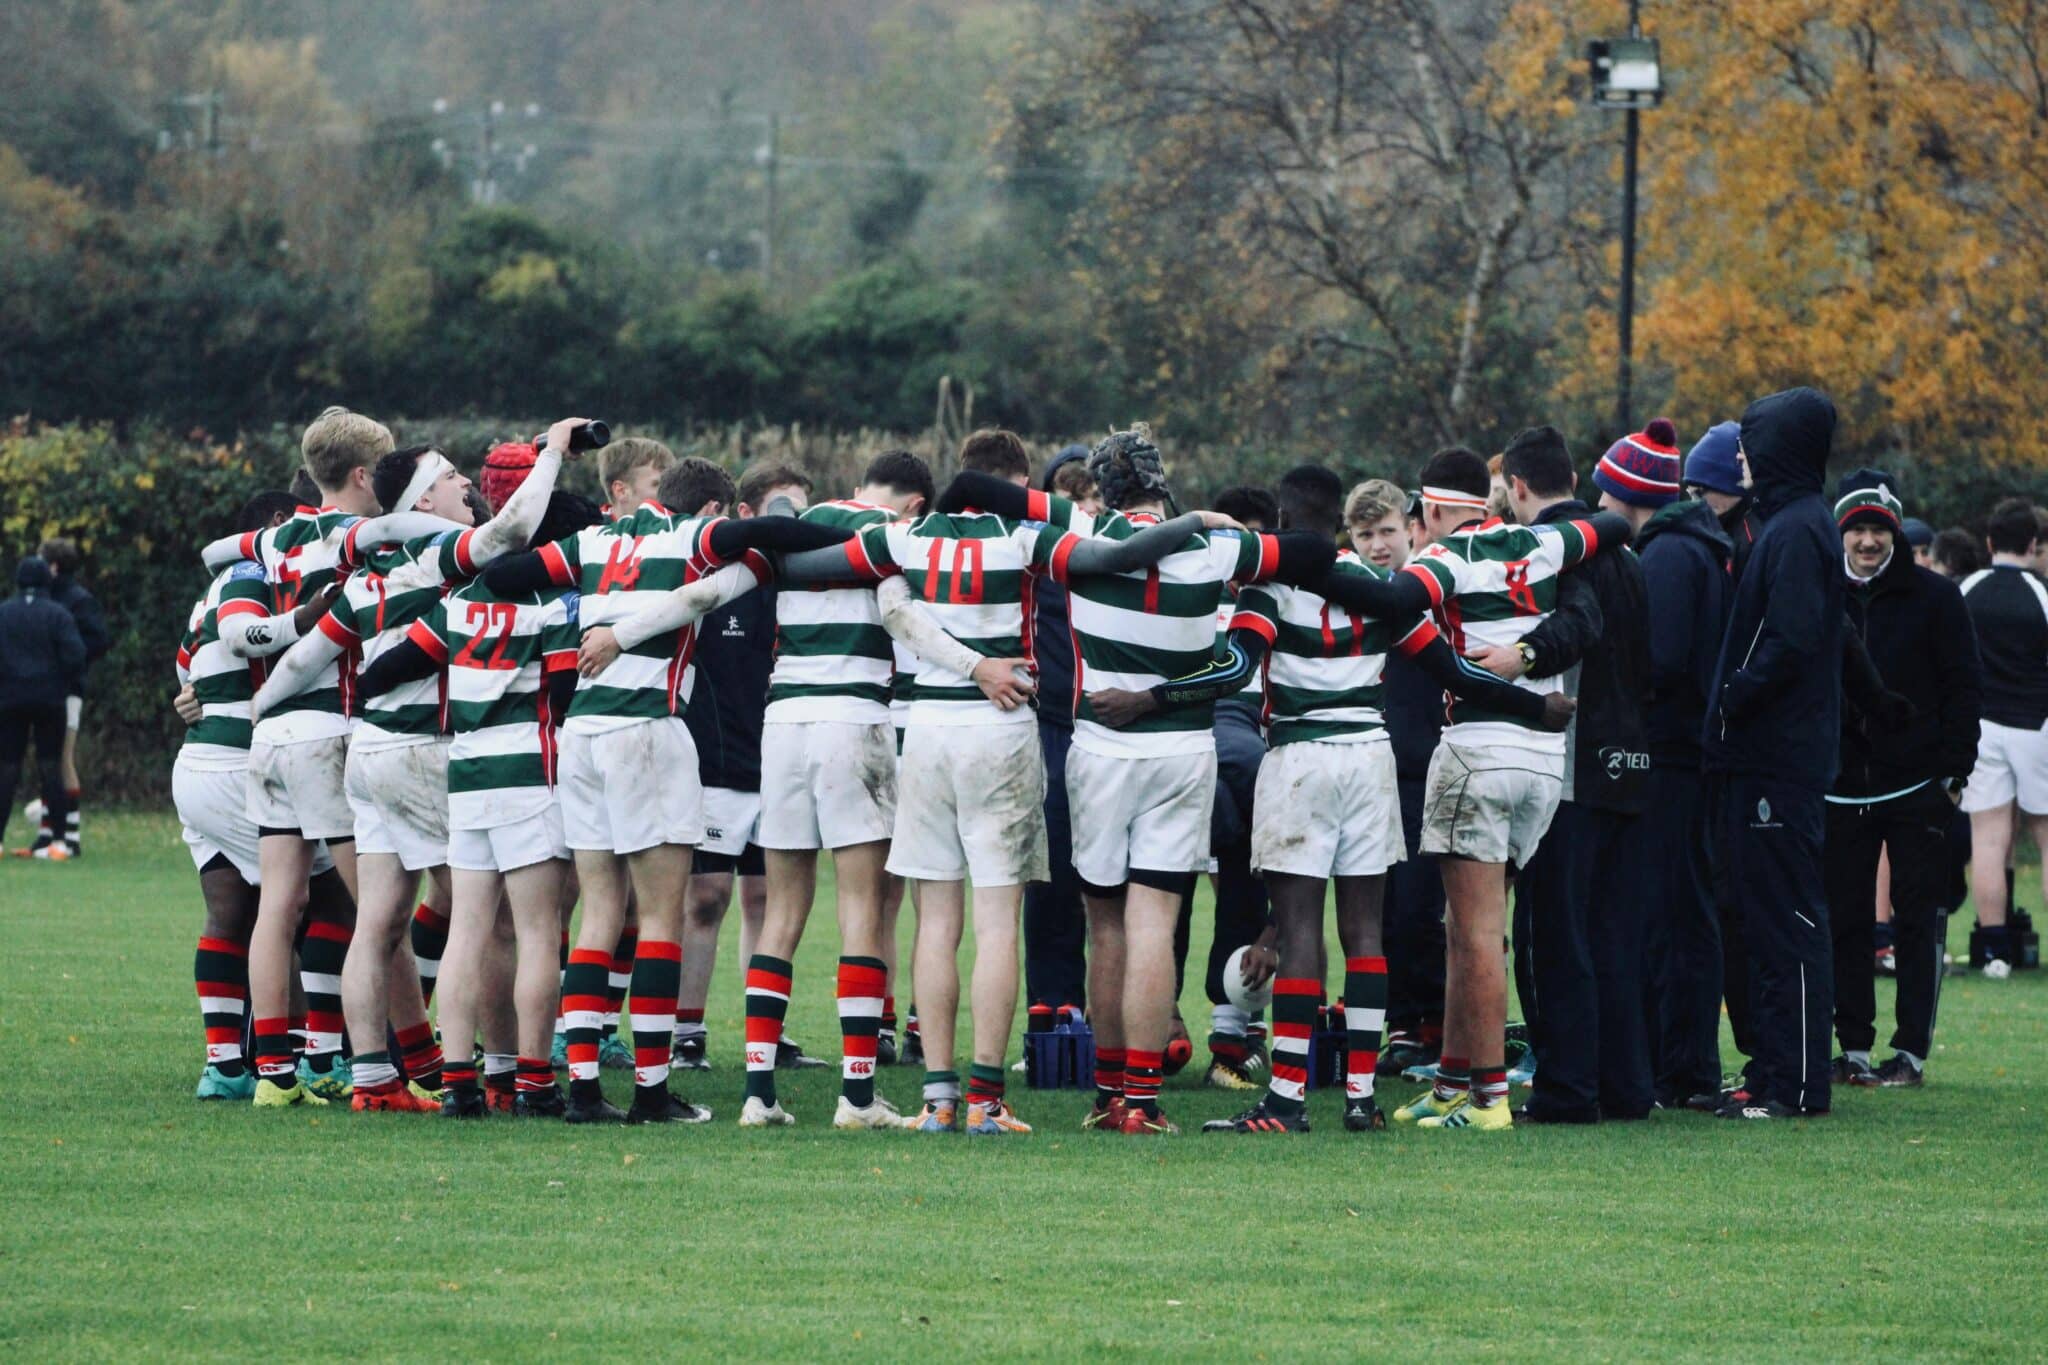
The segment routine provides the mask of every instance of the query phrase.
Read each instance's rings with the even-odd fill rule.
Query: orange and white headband
[[[1461,490],[1426,485],[1420,490],[1425,501],[1484,511],[1489,505],[1486,497],[1472,494]]]

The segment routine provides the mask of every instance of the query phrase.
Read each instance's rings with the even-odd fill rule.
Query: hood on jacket
[[[1769,511],[1802,496],[1820,495],[1837,419],[1836,407],[1826,394],[1806,386],[1774,393],[1749,404],[1740,422],[1741,445],[1748,462],[1759,509]]]
[[[1695,538],[1707,543],[1719,558],[1724,559],[1733,552],[1733,541],[1710,506],[1703,501],[1683,500],[1663,507],[1648,521],[1634,539],[1633,547],[1640,555],[1652,540],[1667,534]]]
[[[19,561],[14,577],[15,585],[21,591],[45,591],[51,586],[52,576],[48,563],[39,556],[31,555]]]
[[[1075,460],[1086,460],[1090,453],[1090,447],[1081,443],[1074,443],[1061,448],[1053,457],[1042,476],[1041,489],[1047,492],[1052,491],[1054,475],[1065,465]]]

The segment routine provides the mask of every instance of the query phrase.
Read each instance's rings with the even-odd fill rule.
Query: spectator
[[[1044,1011],[1033,1016],[1033,1027],[1064,1005],[1085,1006],[1086,921],[1073,861],[1065,772],[1066,757],[1072,741],[1072,717],[1075,669],[1066,590],[1048,577],[1035,581],[1032,602],[1032,653],[1038,676],[1037,720],[1046,773],[1044,808],[1051,881],[1027,884],[1023,912],[1027,1003]],[[1063,470],[1078,461],[1085,472],[1089,446],[1077,443],[1062,448],[1049,464],[1040,486],[1051,492]]]
[[[1098,482],[1089,470],[1085,460],[1071,459],[1057,466],[1051,477],[1050,491],[1057,493],[1075,503],[1079,510],[1091,517],[1100,515],[1103,506]]]
[[[1960,581],[1988,565],[1981,540],[1963,528],[1950,528],[1937,533],[1930,547],[1930,567],[1952,580]]]
[[[1669,504],[1649,520],[1635,541],[1646,583],[1651,667],[1645,723],[1650,766],[1646,798],[1652,817],[1640,823],[1639,860],[1648,877],[1643,889],[1655,908],[1647,932],[1646,972],[1656,1090],[1666,1108],[1717,1109],[1722,1075],[1719,1046],[1723,967],[1721,937],[1707,855],[1707,810],[1700,785],[1701,740],[1712,678],[1732,596],[1733,542],[1707,501],[1688,500]]]
[[[1734,1119],[1773,1119],[1828,1112],[1833,977],[1822,861],[1825,794],[1838,769],[1845,590],[1840,564],[1840,538],[1820,489],[1837,419],[1833,401],[1814,389],[1798,388],[1758,399],[1743,414],[1738,446],[1753,478],[1758,533],[1741,573],[1715,674],[1702,756],[1715,814],[1713,858],[1724,866],[1744,945],[1755,1048],[1748,1087],[1733,1092],[1719,1113]]]
[[[1427,771],[1444,721],[1444,690],[1413,659],[1397,650],[1388,652],[1382,682],[1382,712],[1393,750],[1407,859],[1389,867],[1385,892],[1383,933],[1388,975],[1387,1033],[1377,1066],[1379,1075],[1396,1076],[1409,1067],[1434,1065],[1442,1045],[1445,972],[1444,893],[1437,856],[1419,852]],[[1346,520],[1353,546],[1362,559],[1390,573],[1398,573],[1413,553],[1413,528],[1420,524],[1420,503],[1388,480],[1371,480],[1354,487],[1346,502]]]
[[[1968,612],[1956,585],[1908,558],[1900,504],[1879,471],[1861,470],[1843,478],[1834,510],[1844,545],[1848,612],[1888,689],[1911,707],[1879,724],[1844,712],[1840,769],[1828,799],[1825,843],[1828,904],[1833,941],[1835,1027],[1842,1049],[1831,1077],[1836,1084],[1897,1087],[1919,1085],[1929,1055],[1944,961],[1948,833],[1953,811],[1949,794],[1969,775],[1978,746],[1979,668]],[[1875,1040],[1874,894],[1883,853],[1888,853],[1897,999],[1891,1058],[1874,1068],[1870,1056]]]
[[[1575,675],[1578,708],[1569,733],[1562,798],[1550,828],[1515,884],[1515,940],[1518,967],[1532,988],[1521,993],[1537,1064],[1531,1100],[1517,1116],[1533,1122],[1575,1123],[1646,1118],[1655,1103],[1642,998],[1644,917],[1648,907],[1631,847],[1645,802],[1648,762],[1642,705],[1649,683],[1647,600],[1641,566],[1632,554],[1601,554],[1573,575],[1590,589],[1603,626],[1587,640]],[[1680,468],[1673,426],[1663,418],[1615,443],[1595,468],[1601,510],[1620,514],[1636,529],[1680,493]],[[1535,525],[1586,518],[1592,510],[1574,496],[1576,477],[1565,441],[1551,432],[1544,442],[1517,441],[1504,463],[1516,520]],[[1524,638],[1520,660],[1531,677],[1561,673],[1569,620],[1562,609]]]
[[[108,650],[109,637],[100,603],[77,577],[83,559],[76,541],[65,536],[44,540],[38,551],[52,571],[50,598],[72,614],[85,647],[86,657],[67,688],[65,699],[65,728],[60,766],[63,819],[60,825],[54,813],[59,804],[51,799],[57,794],[46,786],[43,794],[45,814],[33,848],[46,848],[60,836],[70,857],[80,856],[80,801],[82,785],[75,761],[87,670]]]
[[[64,828],[63,784],[58,780],[65,725],[65,700],[86,659],[86,647],[73,615],[50,597],[52,579],[48,563],[38,555],[21,560],[14,577],[18,594],[0,605],[0,844],[12,809],[21,764],[32,736],[46,801],[46,816],[55,828]],[[59,861],[69,857],[66,845],[55,843],[42,846],[40,856]]]
[[[1984,975],[2003,980],[2011,971],[2006,866],[2014,841],[2014,810],[2025,815],[2038,846],[2048,849],[2048,684],[2048,588],[2031,570],[2042,539],[2036,508],[2022,498],[1999,502],[1988,518],[1986,538],[1991,564],[1962,580],[1960,587],[1974,629],[1983,675],[1983,715],[1975,767],[1959,804],[1971,817],[1971,884],[1984,946]]]
[[[1932,569],[1932,543],[1934,539],[1934,530],[1930,524],[1919,518],[1907,517],[1902,521],[1904,540],[1910,548],[1915,563],[1920,567]]]

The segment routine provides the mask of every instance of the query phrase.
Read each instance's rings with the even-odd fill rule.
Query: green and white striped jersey
[[[1405,627],[1344,611],[1310,590],[1271,583],[1240,590],[1231,626],[1257,631],[1270,647],[1264,669],[1264,706],[1270,746],[1303,741],[1357,743],[1387,740],[1382,714],[1382,679],[1389,649],[1413,655],[1439,634],[1426,616],[1418,616]],[[1391,576],[1345,549],[1337,557],[1330,575],[1385,579]]]
[[[572,589],[552,588],[515,599],[501,599],[479,582],[471,582],[448,593],[408,629],[407,638],[445,665],[451,742],[449,752],[449,821],[451,829],[489,829],[541,815],[552,801],[556,751],[555,718],[550,714],[545,676],[575,666],[578,646],[578,594]]]
[[[1271,576],[1278,564],[1278,542],[1271,536],[1220,530],[1190,537],[1185,547],[1169,554],[1152,569],[1121,574],[1076,576],[1068,585],[1070,620],[1076,640],[1075,746],[1110,757],[1152,757],[1196,752],[1213,747],[1213,701],[1165,706],[1122,730],[1099,724],[1086,699],[1087,691],[1110,689],[1146,690],[1170,679],[1184,677],[1208,665],[1215,653],[1217,612],[1228,583],[1251,584]],[[1110,513],[1097,521],[1095,535],[1122,541],[1159,519],[1148,514]]]
[[[477,569],[468,552],[474,530],[422,537],[370,553],[367,565],[346,579],[341,594],[317,628],[365,668],[403,639],[410,626],[430,613],[448,587],[471,578]],[[433,741],[444,730],[444,678],[440,676],[404,682],[379,697],[354,697],[353,716],[358,721],[350,745],[367,751]]]
[[[223,617],[247,611],[283,616],[353,569],[356,561],[352,530],[362,519],[334,508],[299,507],[292,517],[275,527],[244,534],[240,548],[243,558],[261,566],[262,580],[238,579],[222,609]],[[353,660],[345,655],[296,695],[279,700],[256,725],[254,737],[273,745],[346,735],[354,681]]]
[[[264,662],[235,656],[219,638],[219,611],[228,585],[238,582],[262,582],[262,567],[252,561],[240,561],[219,572],[193,608],[177,656],[179,682],[191,684],[202,713],[200,721],[186,730],[180,754],[192,768],[213,772],[245,768],[251,737],[250,704],[265,672]]]
[[[989,513],[929,514],[912,523],[894,522],[868,528],[848,544],[848,557],[877,580],[899,571],[938,624],[962,643],[989,657],[1028,657],[1032,581],[1043,572],[1062,582],[1064,563],[1079,535],[1046,521],[1012,521]],[[1030,724],[1034,719],[1028,707],[1000,712],[970,679],[919,659],[906,725]]]
[[[555,584],[579,588],[580,628],[614,624],[656,598],[707,575],[723,565],[710,550],[709,532],[720,518],[677,516],[649,501],[627,517],[540,548],[540,554]],[[697,636],[694,624],[650,638],[622,654],[597,678],[579,678],[566,726],[578,734],[600,733],[664,717],[685,715],[694,683],[693,655]],[[773,576],[766,558],[752,553],[746,558],[758,584]]]
[[[833,721],[860,724],[888,722],[896,658],[871,586],[810,587],[785,583],[776,596],[777,638],[764,722]],[[860,533],[895,522],[897,514],[887,507],[840,499],[818,504],[802,513],[801,520]]]
[[[1219,603],[1216,616],[1217,645],[1216,654],[1220,658],[1227,650],[1227,636],[1236,615],[1239,594],[1227,589],[1223,601]],[[1264,684],[1262,672],[1255,672],[1237,692],[1218,699],[1245,703],[1255,708],[1264,708]]]
[[[1597,549],[1597,538],[1589,522],[1571,521],[1531,528],[1489,519],[1434,541],[1401,570],[1421,578],[1428,588],[1437,619],[1454,650],[1463,655],[1480,646],[1515,644],[1550,615],[1557,603],[1558,575]],[[1465,699],[1452,699],[1443,738],[1473,747],[1501,745],[1563,756],[1568,737]],[[1562,675],[1543,679],[1518,678],[1515,685],[1543,696],[1566,690]]]

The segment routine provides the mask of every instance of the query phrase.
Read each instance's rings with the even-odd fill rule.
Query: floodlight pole
[[[1637,202],[1639,111],[1631,106],[1625,113],[1624,190],[1621,274],[1618,310],[1618,360],[1616,425],[1618,432],[1632,431],[1632,348]],[[1640,38],[1639,0],[1629,0],[1629,37]]]

